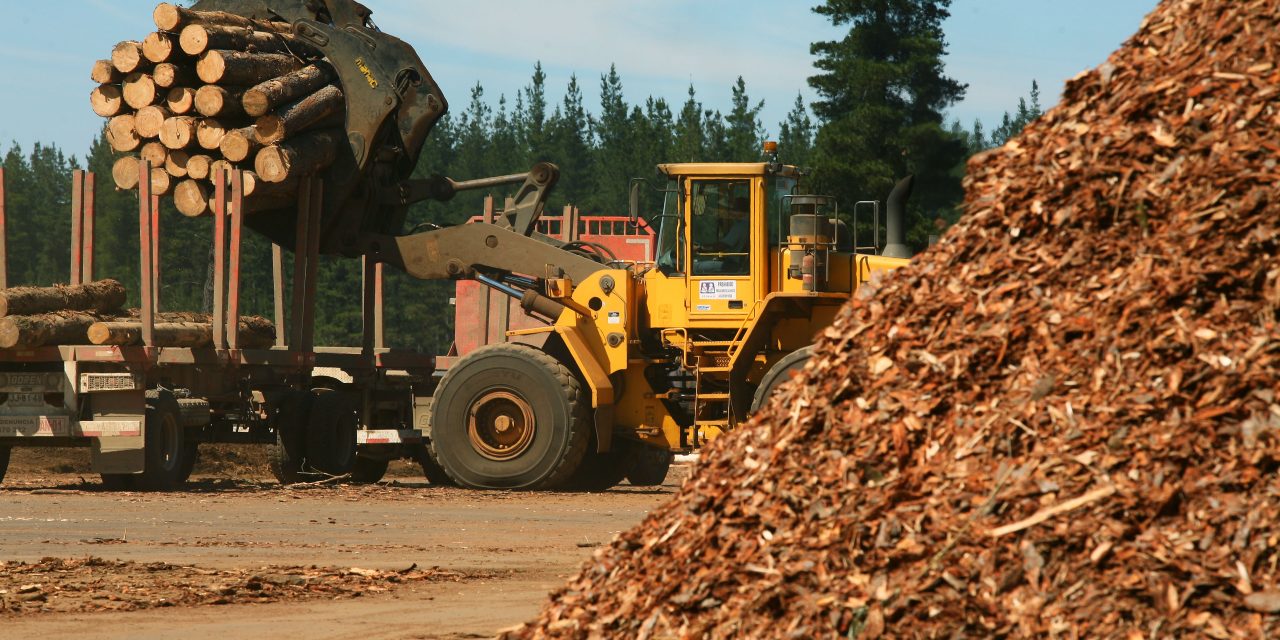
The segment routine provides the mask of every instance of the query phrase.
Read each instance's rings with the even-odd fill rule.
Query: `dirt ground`
[[[663,488],[620,487],[597,494],[468,491],[427,485],[413,465],[397,464],[381,485],[282,488],[269,479],[258,447],[219,447],[206,450],[189,489],[172,493],[108,493],[87,470],[87,451],[15,450],[10,471],[0,489],[0,622],[7,637],[143,639],[181,637],[191,640],[298,635],[313,640],[336,638],[481,638],[531,617],[551,589],[562,583],[596,548],[635,523],[671,494],[688,473],[686,467],[675,466]]]

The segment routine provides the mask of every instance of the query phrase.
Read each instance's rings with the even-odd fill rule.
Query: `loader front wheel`
[[[782,384],[791,379],[793,373],[798,373],[813,355],[813,346],[806,346],[794,351],[775,363],[765,374],[756,390],[751,407],[751,415],[756,414],[767,405],[772,396]]]
[[[434,394],[431,419],[431,455],[460,486],[483,489],[550,489],[565,486],[583,459],[590,436],[588,401],[577,378],[568,368],[546,353],[526,345],[498,344],[480,348],[451,367]]]

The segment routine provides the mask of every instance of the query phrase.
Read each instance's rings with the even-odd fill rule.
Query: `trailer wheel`
[[[134,486],[145,491],[167,491],[179,487],[185,480],[184,471],[189,469],[188,457],[190,450],[185,440],[185,429],[177,399],[168,391],[148,392],[144,431],[145,441],[145,465],[143,473],[134,477]]]
[[[305,443],[304,432],[309,406],[310,395],[303,392],[290,392],[282,399],[276,415],[275,426],[275,442],[268,447],[268,462],[273,476],[282,484],[293,484],[309,479],[302,474]]]
[[[432,406],[430,447],[434,458],[457,483],[465,487],[485,489],[548,489],[563,486],[577,469],[587,449],[591,422],[581,384],[569,369],[545,352],[520,344],[493,344],[476,350],[451,367],[437,388]]]
[[[430,450],[429,446],[425,445],[414,452],[414,458],[420,466],[426,479],[430,484],[446,486],[456,486],[456,484],[440,464],[436,460]]]
[[[11,447],[7,446],[0,446],[0,482],[2,482],[6,474],[9,465],[11,454]]]
[[[779,360],[767,371],[756,389],[751,407],[751,413],[755,414],[767,404],[773,394],[782,384],[790,379],[793,372],[799,372],[812,356],[814,348],[810,345],[796,350]]]
[[[627,478],[633,486],[649,487],[662,485],[669,471],[670,466],[673,460],[673,454],[669,451],[645,445],[637,445],[630,451],[633,461],[627,474]]]
[[[389,466],[389,460],[356,456],[355,460],[350,472],[353,482],[365,484],[370,484],[379,482],[384,476]]]
[[[351,473],[356,461],[358,419],[351,401],[344,393],[328,388],[312,389],[306,431],[306,456],[308,466],[321,473],[331,476],[339,476]]]

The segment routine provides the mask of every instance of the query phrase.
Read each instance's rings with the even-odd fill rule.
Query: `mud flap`
[[[610,451],[612,446],[612,435],[614,423],[614,405],[610,404],[601,406],[596,408],[594,414],[594,425],[597,447],[597,453],[606,453]]]
[[[93,472],[103,474],[141,474],[145,469],[145,435],[94,438],[91,442],[91,466]],[[138,422],[143,422],[140,415]]]

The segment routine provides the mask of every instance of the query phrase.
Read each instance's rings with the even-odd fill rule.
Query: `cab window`
[[[715,180],[693,182],[690,194],[690,222],[692,276],[749,276],[750,224],[750,180]]]

